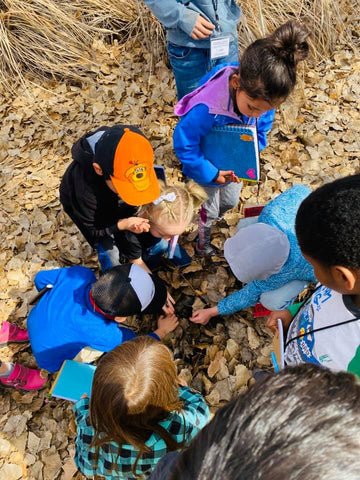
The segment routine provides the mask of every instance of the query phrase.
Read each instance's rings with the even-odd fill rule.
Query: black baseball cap
[[[135,264],[126,264],[113,267],[104,273],[97,282],[92,285],[92,297],[96,305],[107,315],[124,317],[134,315],[141,313],[161,313],[167,298],[167,290],[163,281],[156,276],[148,273],[141,267]]]

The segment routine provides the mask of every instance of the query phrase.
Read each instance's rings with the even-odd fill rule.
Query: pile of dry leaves
[[[0,322],[7,320],[25,327],[28,310],[28,299],[32,295],[34,274],[39,270],[78,264],[97,268],[95,256],[76,228],[62,211],[59,201],[58,186],[62,175],[70,160],[70,147],[82,134],[101,125],[123,123],[140,125],[153,144],[157,163],[166,165],[169,183],[181,181],[179,164],[173,153],[171,137],[176,120],[173,114],[175,94],[172,74],[163,59],[149,72],[150,57],[137,42],[110,47],[99,41],[96,45],[96,54],[103,57],[95,85],[84,86],[68,85],[51,81],[33,89],[30,96],[19,87],[16,95],[4,91],[0,109],[1,180],[0,239],[1,301]],[[296,183],[304,183],[314,187],[332,179],[359,171],[360,149],[360,59],[348,45],[339,45],[332,58],[302,72],[296,92],[278,112],[274,127],[269,137],[269,146],[263,154],[262,181],[259,186],[244,186],[241,203],[264,203]],[[213,410],[246,388],[254,368],[269,367],[271,333],[264,327],[264,320],[254,320],[250,310],[215,319],[205,327],[191,324],[188,319],[193,307],[198,308],[205,302],[212,305],[226,295],[240,288],[221,254],[224,240],[232,234],[241,215],[241,206],[226,216],[215,229],[213,241],[220,254],[210,260],[193,256],[192,264],[181,272],[168,266],[162,274],[177,301],[180,326],[167,339],[167,344],[173,349],[180,375],[196,388],[202,391]],[[0,479],[69,480],[76,473],[73,462],[75,429],[69,402],[55,400],[46,401],[46,389],[40,392],[22,393],[11,390],[1,391],[0,416]],[[13,350],[6,348],[1,350],[1,359],[14,359],[28,366],[36,365],[30,348],[26,346]],[[182,243],[192,255],[195,232],[191,231],[184,235]],[[150,329],[152,320],[145,318],[142,330]]]

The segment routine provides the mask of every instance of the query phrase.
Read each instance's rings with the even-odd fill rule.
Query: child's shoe
[[[4,321],[1,328],[0,333],[0,347],[9,343],[24,343],[29,341],[28,333],[27,330],[20,329],[19,327],[6,321]]]
[[[29,390],[38,390],[43,388],[48,378],[42,378],[40,374],[40,370],[32,369],[15,363],[13,370],[10,375],[6,377],[1,375],[0,380],[0,385],[6,387],[12,387],[16,389]]]
[[[205,257],[211,256],[216,254],[216,253],[213,247],[209,244],[201,244],[198,242],[197,244],[196,242],[195,248],[196,254],[200,256]]]

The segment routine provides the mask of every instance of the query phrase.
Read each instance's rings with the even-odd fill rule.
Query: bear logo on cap
[[[125,171],[125,177],[132,183],[136,190],[140,191],[144,191],[149,188],[150,184],[150,179],[147,170],[147,163],[139,163],[136,161],[130,161],[135,165]]]

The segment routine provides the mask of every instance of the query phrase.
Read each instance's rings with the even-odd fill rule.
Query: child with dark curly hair
[[[309,195],[300,205],[296,219],[296,234],[303,256],[312,264],[316,278],[320,283],[310,299],[304,304],[297,304],[286,310],[272,312],[267,321],[269,327],[275,329],[278,317],[282,320],[283,325],[287,332],[285,343],[285,364],[294,365],[306,362],[323,365],[334,371],[346,370],[360,376],[360,175],[354,175],[334,181],[321,187]]]

